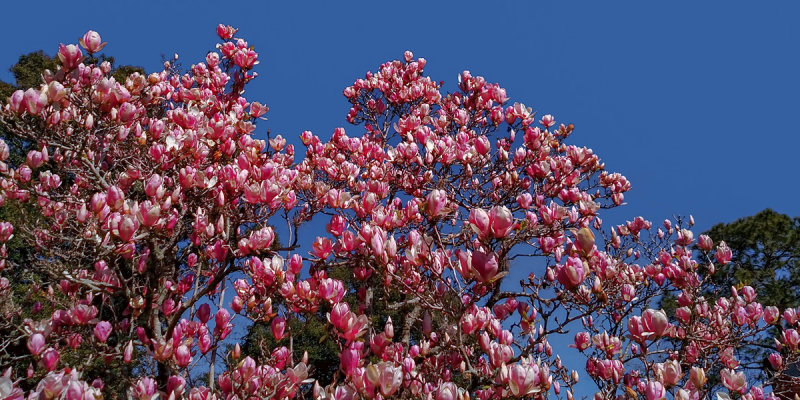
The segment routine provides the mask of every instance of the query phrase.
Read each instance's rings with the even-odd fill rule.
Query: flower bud
[[[90,53],[95,53],[101,50],[107,43],[101,41],[100,35],[96,31],[90,30],[84,34],[84,35],[79,41],[82,47],[83,47]]]

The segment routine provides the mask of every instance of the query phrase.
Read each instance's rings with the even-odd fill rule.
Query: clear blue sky
[[[624,173],[634,184],[626,205],[605,218],[614,223],[640,214],[657,222],[675,214],[694,215],[700,229],[754,213],[768,206],[793,216],[800,215],[800,188],[796,165],[800,143],[800,23],[800,3],[787,1],[751,2],[642,1],[498,2],[379,1],[323,2],[245,2],[233,7],[218,2],[190,1],[49,2],[29,1],[4,4],[4,50],[0,56],[0,80],[12,80],[7,70],[21,53],[41,49],[53,55],[59,42],[74,43],[88,29],[96,29],[109,44],[105,50],[123,64],[138,64],[150,71],[159,70],[162,56],[178,52],[186,65],[199,61],[216,44],[215,25],[221,22],[236,26],[260,54],[259,77],[245,96],[270,105],[269,121],[260,124],[258,135],[268,129],[294,139],[306,128],[324,137],[338,126],[348,126],[344,120],[348,107],[341,90],[386,60],[400,58],[406,48],[428,60],[427,73],[452,91],[458,73],[466,68],[506,87],[512,100],[523,102],[542,114],[553,113],[560,122],[573,122],[577,128],[571,143],[593,148],[606,163],[607,169]]]
[[[349,108],[341,90],[384,61],[399,58],[406,49],[428,59],[427,74],[452,91],[459,72],[465,69],[505,86],[511,98],[577,127],[570,143],[591,147],[605,161],[607,169],[625,174],[634,186],[626,198],[629,205],[605,215],[606,222],[617,223],[641,214],[657,223],[673,215],[694,215],[700,230],[769,208],[800,217],[800,180],[797,175],[800,144],[800,3],[793,1],[742,2],[738,1],[632,1],[506,2],[434,1],[262,2],[256,1],[232,3],[193,1],[90,1],[56,2],[27,1],[3,3],[3,50],[0,54],[0,79],[11,81],[9,68],[21,53],[42,49],[53,55],[59,43],[75,43],[87,29],[96,29],[109,44],[104,51],[123,64],[141,65],[149,71],[159,70],[162,57],[178,52],[185,66],[201,60],[218,40],[214,30],[218,23],[234,24],[260,54],[259,75],[246,96],[270,105],[269,121],[260,123],[257,136],[269,129],[293,140],[305,129],[326,137],[338,126],[345,126],[353,134],[361,133],[343,120]]]

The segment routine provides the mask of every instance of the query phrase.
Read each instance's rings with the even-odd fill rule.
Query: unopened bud
[[[239,344],[237,343],[236,343],[232,352],[232,357],[234,360],[238,360],[241,356],[241,348]]]

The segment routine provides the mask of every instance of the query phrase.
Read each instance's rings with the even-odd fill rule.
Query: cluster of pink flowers
[[[575,128],[509,99],[504,89],[466,71],[459,76],[458,91],[447,94],[423,72],[427,61],[406,51],[402,60],[387,62],[343,91],[351,106],[346,118],[355,134],[336,127],[328,141],[306,130],[299,137],[306,149],[302,160],[295,161],[295,147],[280,136],[255,139],[256,122],[268,109],[241,96],[260,57],[233,27],[219,25],[219,48],[182,74],[165,62],[164,71],[114,80],[108,64],[86,65],[81,48],[93,54],[105,46],[98,33],[89,30],[79,44],[59,46],[60,70],[45,73],[42,86],[14,93],[0,112],[2,128],[32,145],[21,165],[9,163],[9,146],[0,142],[0,199],[33,206],[41,216],[21,226],[0,222],[0,241],[22,240],[38,254],[33,265],[16,265],[3,258],[0,274],[18,267],[48,271],[50,281],[39,287],[55,312],[24,321],[31,376],[45,374],[35,388],[25,393],[10,371],[0,379],[0,398],[99,398],[104,382],[82,380],[80,363],[67,365],[58,356],[67,347],[90,349],[108,362],[132,363],[136,353],[157,367],[158,375],[132,378],[129,396],[136,399],[172,398],[207,399],[292,398],[304,393],[318,399],[426,398],[430,399],[575,398],[580,376],[594,380],[597,398],[698,399],[735,393],[751,400],[774,398],[784,389],[775,384],[800,359],[797,311],[761,306],[753,289],[747,286],[711,297],[705,285],[717,265],[731,262],[731,248],[703,235],[696,241],[686,221],[666,221],[661,228],[640,217],[604,232],[600,210],[621,205],[631,184],[621,174],[608,172],[592,150],[565,143]],[[326,330],[339,349],[340,367],[331,383],[319,384],[307,355],[298,360],[282,339],[293,339],[290,320],[309,318],[321,310],[327,311]],[[201,384],[187,385],[187,380],[222,356],[236,318],[268,323],[277,343],[260,363],[241,355],[238,346],[228,354],[230,368]],[[737,350],[773,333],[778,332],[770,362],[775,372],[762,382],[748,381]],[[566,362],[550,342],[554,337],[575,331],[573,347],[585,355],[585,362]],[[313,217],[324,215],[328,230],[301,244],[299,232]],[[372,313],[377,302],[404,312],[403,321],[380,320]],[[678,307],[673,316],[654,308],[665,293],[676,293]],[[348,285],[330,271],[343,268],[354,280]],[[524,277],[517,290],[504,283],[510,275]],[[706,375],[718,373],[722,384],[709,383]],[[233,287],[233,299],[225,299],[225,287]]]

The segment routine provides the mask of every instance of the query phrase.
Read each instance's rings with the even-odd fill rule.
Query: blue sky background
[[[608,170],[624,173],[633,184],[625,206],[604,215],[607,226],[641,215],[657,223],[674,215],[694,215],[698,231],[770,208],[800,217],[800,180],[797,175],[800,140],[800,23],[800,1],[686,1],[450,2],[420,1],[282,2],[240,2],[233,6],[201,1],[78,1],[68,2],[28,1],[3,4],[4,20],[0,26],[4,47],[0,55],[0,79],[12,81],[8,69],[21,54],[40,49],[54,55],[60,42],[74,44],[87,29],[96,29],[109,44],[104,50],[121,64],[141,65],[150,72],[161,69],[161,56],[178,52],[185,67],[202,60],[218,41],[214,28],[219,22],[236,26],[260,54],[259,75],[245,96],[267,104],[271,110],[255,134],[263,135],[268,128],[297,143],[297,135],[305,129],[327,138],[336,126],[345,126],[351,134],[361,134],[343,120],[349,108],[341,90],[386,60],[401,58],[405,49],[429,60],[425,72],[435,80],[445,80],[445,91],[454,90],[458,73],[466,69],[506,88],[512,102],[516,100],[577,127],[569,143],[590,147],[605,161]]]

